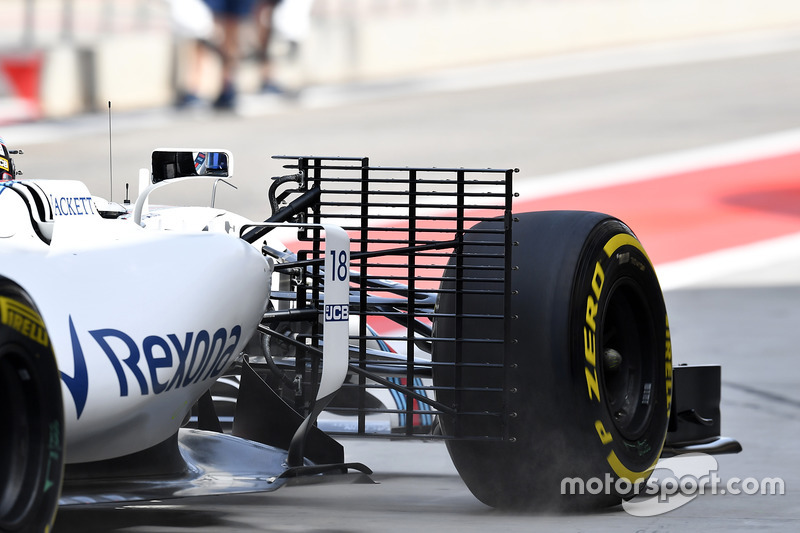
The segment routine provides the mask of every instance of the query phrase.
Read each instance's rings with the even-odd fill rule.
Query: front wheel
[[[58,503],[63,475],[63,414],[59,372],[45,324],[30,299],[19,287],[0,278],[0,429],[0,528],[0,532],[34,532],[49,531],[52,527]]]
[[[632,495],[633,486],[646,480],[659,457],[667,432],[672,386],[671,347],[666,311],[660,287],[650,260],[631,230],[618,220],[595,212],[539,212],[519,215],[513,225],[512,326],[512,338],[506,338],[502,349],[488,350],[477,345],[463,345],[461,363],[505,363],[504,373],[491,375],[470,364],[459,370],[463,392],[457,398],[443,394],[443,401],[454,401],[461,411],[480,409],[470,390],[502,384],[506,391],[503,426],[506,437],[503,441],[449,440],[448,448],[458,472],[476,497],[490,506],[505,508],[555,507],[562,508],[590,508],[620,503],[620,497]],[[486,288],[480,262],[482,243],[464,244],[465,268],[461,302],[463,315],[496,313],[502,299],[489,300],[479,294]],[[486,435],[494,431],[477,418],[442,417],[443,430],[450,435],[456,426],[465,435]],[[496,337],[496,325],[478,320],[461,327],[474,337]],[[442,362],[457,361],[454,347],[435,345],[434,358]],[[439,302],[439,314],[453,313],[454,299],[444,292]],[[440,334],[449,325],[438,324]]]

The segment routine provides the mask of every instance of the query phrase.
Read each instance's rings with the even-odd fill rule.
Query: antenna
[[[112,145],[112,130],[111,107],[112,105],[110,99],[108,102],[108,118],[109,140],[109,163],[110,185],[110,189],[109,202],[113,202],[113,168]]]

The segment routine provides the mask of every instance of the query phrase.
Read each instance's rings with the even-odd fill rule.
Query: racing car
[[[360,157],[276,156],[288,173],[273,179],[268,191],[272,216],[259,223],[213,206],[216,187],[234,177],[233,153],[205,148],[153,150],[149,169],[140,171],[136,200],[117,204],[92,195],[81,181],[21,179],[11,170],[0,185],[0,531],[48,531],[59,505],[274,490],[299,477],[327,480],[371,474],[367,465],[346,463],[338,435],[443,440],[461,477],[477,499],[495,508],[590,508],[618,504],[621,494],[564,495],[558,490],[563,477],[622,479],[644,484],[660,457],[688,452],[734,453],[742,449],[735,440],[720,436],[720,367],[673,365],[669,323],[656,272],[642,244],[622,221],[602,213],[569,211],[516,213],[512,210],[514,169],[382,167]],[[150,206],[152,192],[190,180],[205,180],[212,192],[209,206]],[[0,163],[13,170],[11,155],[3,144]]]

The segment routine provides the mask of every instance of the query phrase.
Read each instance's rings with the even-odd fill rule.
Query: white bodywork
[[[174,434],[197,399],[236,358],[257,326],[268,300],[272,265],[255,247],[230,235],[194,228],[166,231],[146,230],[128,219],[106,220],[99,215],[96,202],[81,182],[25,180],[25,184],[10,182],[0,183],[0,275],[20,285],[32,298],[45,321],[61,373],[64,404],[67,463],[96,461],[125,455],[153,446]],[[219,220],[219,211],[207,209],[192,216]],[[44,221],[37,216],[36,202],[45,209]]]

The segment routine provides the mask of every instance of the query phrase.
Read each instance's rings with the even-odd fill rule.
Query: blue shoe
[[[196,107],[202,104],[202,100],[198,96],[193,93],[185,92],[179,95],[175,103],[175,107],[179,109],[183,109],[192,108]]]
[[[285,90],[279,86],[271,82],[264,82],[261,87],[261,94],[281,95],[285,94]]]
[[[217,99],[213,103],[213,108],[220,110],[232,110],[235,108],[236,98],[236,90],[231,86],[225,86]]]

